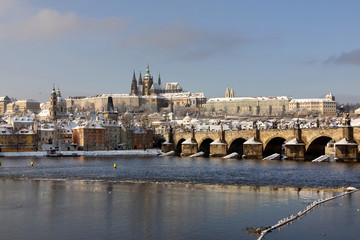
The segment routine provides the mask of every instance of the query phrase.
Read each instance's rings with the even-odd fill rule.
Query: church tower
[[[335,101],[335,96],[332,95],[331,91],[329,91],[329,92],[325,97],[325,99],[329,99],[333,101]]]
[[[50,117],[52,120],[56,120],[57,118],[57,95],[55,90],[55,86],[54,84],[53,89],[51,93],[50,100],[50,105],[49,109],[50,113]]]
[[[131,95],[138,95],[137,80],[136,82],[135,71],[134,69],[133,75],[131,87]]]
[[[159,87],[161,84],[161,79],[160,74],[159,72],[158,83]]]
[[[229,98],[230,96],[229,87],[227,87],[226,90],[225,94],[225,98]]]
[[[151,88],[153,84],[153,78],[150,74],[149,65],[147,65],[146,73],[143,79],[143,92],[144,96],[147,96],[151,95]]]
[[[234,98],[234,91],[232,87],[230,93],[230,98]]]

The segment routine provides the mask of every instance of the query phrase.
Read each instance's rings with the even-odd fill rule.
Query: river
[[[307,204],[317,199],[336,195],[340,193],[337,189],[352,186],[360,189],[360,163],[319,163],[287,161],[234,160],[199,158],[155,157],[151,158],[139,157],[78,157],[76,158],[1,158],[2,162],[0,169],[0,229],[1,239],[256,239],[255,235],[247,234],[247,227],[264,227],[274,224],[279,220],[306,208]],[[273,231],[264,239],[358,239],[360,215],[360,192],[346,197],[340,198],[322,205],[300,219],[280,230]],[[115,162],[118,168],[113,168]],[[29,165],[33,160],[34,166]]]

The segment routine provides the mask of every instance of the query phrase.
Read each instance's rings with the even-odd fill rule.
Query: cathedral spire
[[[146,78],[150,78],[151,74],[150,76],[149,64],[147,64],[147,67],[145,75]]]
[[[160,72],[159,74],[158,81],[159,87],[161,85],[161,81]]]
[[[138,81],[138,85],[142,85],[143,84],[142,80],[141,71],[140,72]]]
[[[131,94],[136,95],[137,95],[138,91],[137,87],[137,83],[135,75],[135,71],[134,69],[133,76],[131,86]]]

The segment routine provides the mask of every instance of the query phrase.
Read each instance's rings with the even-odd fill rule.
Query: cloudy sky
[[[46,0],[0,0],[0,96],[6,95],[20,99],[31,98],[43,101],[48,99],[53,83],[60,87],[63,96],[88,95],[103,93],[129,93],[133,70],[138,75],[149,64],[152,75],[157,79],[159,72],[163,82],[179,82],[185,90],[204,92],[207,97],[223,97],[227,85],[234,88],[235,96],[266,96],[323,97],[330,89],[335,96],[359,101],[360,77],[360,1],[305,0],[299,1],[278,0],[270,1],[240,1],[185,0],[179,1],[75,0],[50,1]]]

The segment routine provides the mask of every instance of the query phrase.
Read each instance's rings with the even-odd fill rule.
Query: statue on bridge
[[[277,129],[278,128],[278,124],[276,119],[273,123],[273,129]]]
[[[349,115],[349,113],[347,113],[345,118],[344,125],[347,126],[351,126],[351,119]]]
[[[254,120],[253,123],[253,129],[256,130],[257,130],[257,120]]]

